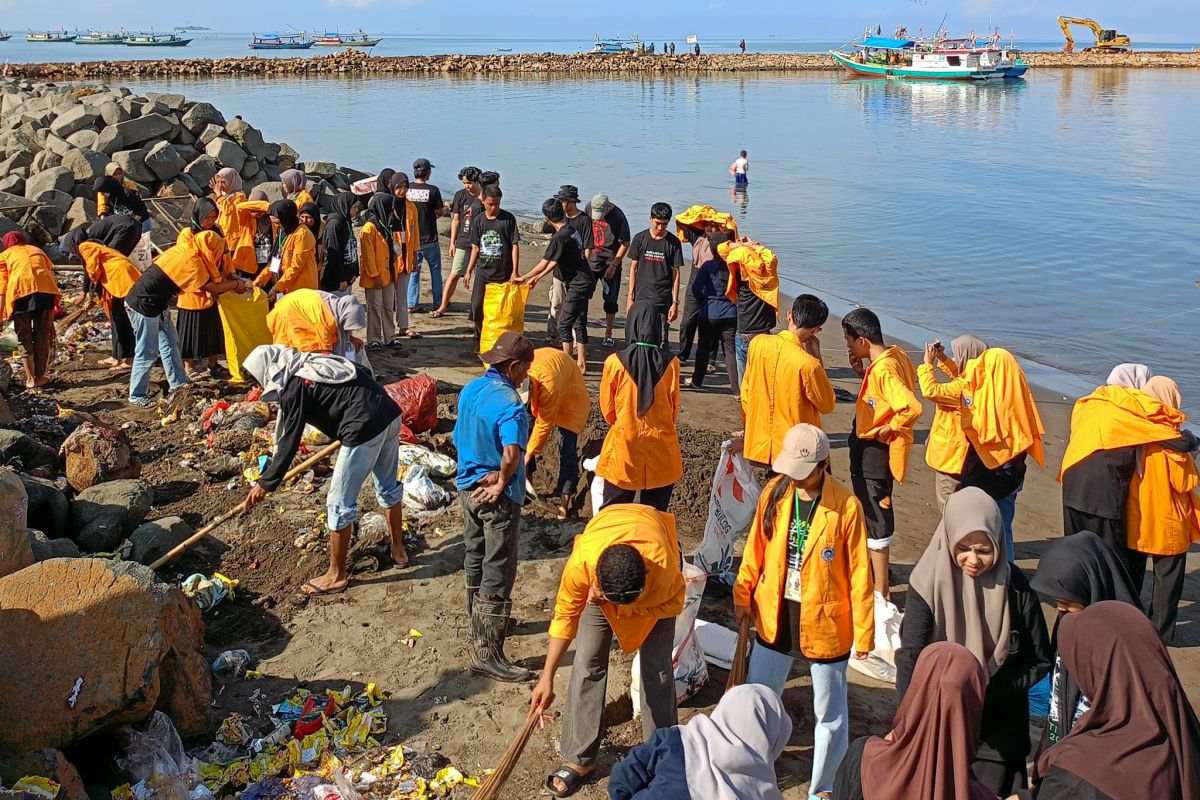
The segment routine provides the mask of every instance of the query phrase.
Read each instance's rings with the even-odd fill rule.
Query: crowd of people
[[[530,713],[543,715],[555,706],[557,671],[575,643],[558,744],[564,764],[545,780],[551,796],[572,796],[598,769],[611,643],[640,656],[642,743],[615,767],[608,786],[611,798],[780,798],[774,764],[793,731],[782,697],[798,658],[811,677],[813,741],[809,796],[843,798],[1200,798],[1200,729],[1163,645],[1173,643],[1188,546],[1200,538],[1199,483],[1177,385],[1142,365],[1120,364],[1103,385],[1076,403],[1062,469],[1064,537],[1050,542],[1031,577],[1015,564],[1014,519],[1029,459],[1044,464],[1042,420],[1022,368],[1012,353],[969,335],[926,345],[920,366],[884,335],[879,315],[857,307],[839,322],[851,369],[859,377],[846,480],[833,475],[825,418],[837,403],[819,341],[830,312],[821,298],[803,293],[784,308],[775,253],[742,233],[733,218],[708,206],[651,205],[644,230],[634,234],[624,211],[600,192],[581,209],[578,187],[565,184],[540,206],[549,240],[541,260],[522,273],[517,219],[505,208],[498,174],[467,166],[449,206],[430,181],[433,165],[419,158],[410,177],[391,170],[318,206],[301,171],[283,172],[284,198],[271,203],[260,189],[245,195],[237,171],[220,170],[171,247],[139,264],[151,216],[118,169],[96,182],[99,219],[62,237],[61,252],[86,270],[89,291],[111,320],[112,353],[100,363],[129,378],[129,404],[151,407],[151,369],[161,360],[168,396],[201,379],[253,383],[279,408],[276,449],[245,498],[251,508],[280,486],[309,424],[341,444],[327,492],[330,568],[301,587],[309,595],[343,593],[360,491],[370,475],[390,533],[392,562],[405,566],[403,488],[396,478],[401,410],[374,379],[369,353],[418,338],[422,265],[429,274],[430,317],[449,315],[459,283],[466,284],[477,349],[492,323],[484,304],[488,285],[551,283],[545,347],[510,329],[487,338],[483,374],[463,387],[454,429],[472,672],[515,683],[536,677],[506,657],[524,511],[539,458],[557,436],[558,471],[553,494],[560,520],[573,517],[581,473],[579,440],[592,408],[588,384],[590,304],[599,288],[606,320],[597,401],[607,428],[594,468],[599,498],[562,571],[543,668],[532,689]],[[764,482],[733,587],[732,612],[756,631],[745,685],[728,692],[714,712],[678,726],[672,656],[675,619],[684,606],[683,558],[670,501],[684,468],[677,426],[685,386],[700,388],[720,362],[743,421],[733,446]],[[890,549],[896,529],[894,485],[906,479],[923,397],[934,410],[925,452],[942,518],[910,576],[896,662],[899,704],[890,733],[851,741],[847,665],[875,650],[875,606],[891,596]],[[11,232],[0,255],[0,312],[16,328],[27,389],[49,386],[59,291],[48,255]],[[1049,713],[1041,742],[1030,741],[1028,694],[1041,682],[1049,682]],[[442,283],[438,218],[450,216],[449,279]],[[1139,598],[1149,558],[1155,579],[1148,609]],[[624,310],[624,345],[616,343],[616,317]],[[683,384],[681,362],[695,358],[692,376]],[[744,150],[734,172],[743,180],[749,167]],[[1059,612],[1048,629],[1042,600]]]

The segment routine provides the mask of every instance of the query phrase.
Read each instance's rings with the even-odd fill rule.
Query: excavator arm
[[[1075,48],[1075,41],[1071,32],[1071,26],[1076,25],[1088,28],[1093,33],[1094,43],[1090,49],[1119,50],[1131,46],[1132,42],[1129,37],[1114,30],[1107,30],[1094,20],[1086,18],[1063,17],[1061,15],[1058,19],[1066,41],[1063,48],[1063,52],[1072,53]]]

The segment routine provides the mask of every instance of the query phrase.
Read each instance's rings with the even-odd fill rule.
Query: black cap
[[[562,201],[571,201],[577,203],[580,201],[579,192],[577,187],[572,185],[561,185],[559,191],[554,195],[554,199]]]
[[[435,168],[428,159],[420,158],[413,162],[412,166],[414,171],[425,169],[431,169]]]

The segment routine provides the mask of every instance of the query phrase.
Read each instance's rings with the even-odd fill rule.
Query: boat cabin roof
[[[909,49],[915,47],[915,41],[908,39],[897,39],[882,37],[869,37],[861,43],[860,47],[883,49]]]

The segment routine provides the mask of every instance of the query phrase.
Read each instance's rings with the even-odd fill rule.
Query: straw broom
[[[539,714],[535,711],[531,711],[526,720],[524,726],[510,746],[499,764],[480,787],[472,796],[472,800],[499,800],[503,786],[511,775],[539,720]]]
[[[731,668],[725,691],[727,692],[732,689],[745,683],[747,674],[749,651],[749,640],[751,619],[748,614],[739,625],[739,630],[734,659]]]

